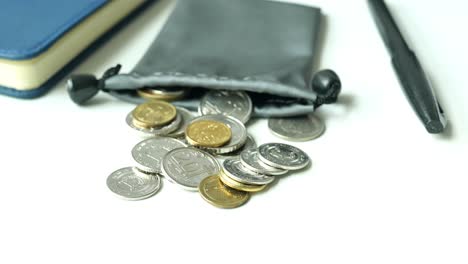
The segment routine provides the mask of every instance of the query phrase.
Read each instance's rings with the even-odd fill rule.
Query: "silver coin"
[[[160,178],[158,175],[154,175],[146,174],[142,173],[131,167],[127,167],[118,170],[112,173],[107,179],[107,185],[110,190],[118,196],[123,199],[130,200],[140,200],[148,198],[155,194],[159,190],[161,185]]]
[[[138,169],[139,169],[145,172],[154,173],[161,173],[161,162],[165,154],[174,149],[179,148],[186,147],[187,145],[180,141],[176,139],[164,137],[157,137],[155,138],[150,138],[142,141],[135,145],[131,152],[134,160],[136,161]]]
[[[268,121],[268,126],[271,132],[275,135],[281,138],[291,141],[305,141],[312,140],[321,136],[325,130],[325,125],[321,119],[314,115],[308,115],[306,116],[302,116],[283,118],[270,118]]]
[[[240,160],[243,166],[252,171],[257,173],[276,176],[277,175],[283,175],[287,173],[289,171],[270,166],[260,161],[258,157],[258,150],[256,149],[247,149],[240,154]]]
[[[222,165],[225,175],[236,181],[246,184],[257,185],[265,185],[270,183],[274,181],[274,177],[261,174],[251,171],[244,167],[241,163],[239,159],[226,159]]]
[[[219,174],[221,170],[220,165],[214,157],[202,150],[194,148],[178,148],[169,152],[164,156],[162,164],[162,171],[165,177],[169,179],[170,181],[179,185],[185,189],[192,191],[197,191],[200,183],[206,177]]]
[[[166,136],[179,138],[180,137],[184,137],[185,133],[185,130],[188,125],[195,116],[191,112],[184,108],[180,107],[175,107],[177,108],[177,112],[180,113],[182,119],[178,129],[176,131],[172,132]]]
[[[224,154],[219,154],[215,157],[222,159],[230,158],[234,158],[238,157],[241,153],[243,151],[249,149],[258,147],[254,139],[251,135],[247,135],[247,137],[246,141],[243,146],[239,149],[233,152]]]
[[[181,114],[177,113],[176,118],[172,122],[165,126],[152,128],[141,128],[134,125],[133,120],[132,112],[131,112],[127,115],[126,120],[126,122],[129,127],[139,132],[140,135],[145,137],[158,136],[163,136],[171,133],[178,129],[181,123],[182,119]]]
[[[191,121],[196,122],[202,120],[212,120],[224,123],[231,129],[231,133],[232,135],[230,141],[225,145],[221,147],[215,148],[203,147],[199,147],[199,148],[215,154],[221,154],[230,153],[235,151],[241,148],[245,143],[247,139],[247,131],[243,123],[237,119],[230,116],[221,115],[209,115],[201,116]]]
[[[301,169],[305,167],[310,163],[310,159],[306,153],[299,149],[293,146],[285,144],[279,143],[269,143],[261,145],[258,149],[258,156],[261,161],[270,166],[279,168],[287,170],[297,170]]]
[[[249,120],[253,110],[253,105],[251,100],[249,96],[246,92],[239,91],[211,90],[205,94],[200,101],[199,110],[200,115],[208,115],[223,114],[228,116],[232,116],[238,119],[245,124]]]

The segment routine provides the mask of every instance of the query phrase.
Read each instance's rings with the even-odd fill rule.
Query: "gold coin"
[[[176,108],[173,105],[163,101],[155,101],[150,101],[137,106],[132,113],[133,120],[135,125],[139,127],[148,128],[166,125],[175,119],[177,112]]]
[[[229,187],[225,185],[220,181],[219,176],[215,175],[216,176],[210,176],[206,178],[200,183],[199,187],[199,191],[202,197],[209,203],[217,207],[222,208],[235,208],[240,206],[247,202],[250,196],[250,194],[246,192],[236,190]]]
[[[144,89],[139,89],[137,90],[137,94],[143,98],[150,100],[154,100],[173,101],[179,99],[185,96],[187,92],[184,90],[178,90],[174,92],[170,92],[162,90],[155,89],[149,88],[142,88]]]
[[[258,192],[264,189],[268,185],[254,185],[241,183],[230,178],[223,172],[221,172],[220,176],[220,180],[227,186],[240,191],[251,192]]]
[[[194,146],[209,147],[220,147],[224,145],[230,141],[231,137],[231,129],[224,123],[212,120],[202,120],[191,123],[186,129],[186,136],[187,140],[190,144]]]

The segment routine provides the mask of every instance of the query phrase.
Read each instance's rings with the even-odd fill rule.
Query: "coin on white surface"
[[[261,145],[258,149],[258,156],[260,160],[270,166],[287,170],[298,170],[304,168],[310,164],[310,159],[306,153],[298,148],[287,144],[277,143],[269,143]]]
[[[268,126],[270,130],[274,135],[289,141],[306,141],[315,139],[321,136],[325,130],[325,125],[323,121],[315,115],[311,114],[311,115],[293,117],[277,118],[270,118],[268,121]]]
[[[214,206],[225,209],[238,207],[242,205],[248,201],[250,197],[250,193],[230,188],[222,183],[218,175],[206,177],[200,184],[199,187],[199,191],[203,199]]]
[[[158,175],[146,174],[139,171],[135,168],[131,167],[128,167],[117,170],[107,177],[107,185],[109,189],[119,197],[126,200],[140,200],[148,198],[152,196],[160,189],[161,183],[160,177]]]

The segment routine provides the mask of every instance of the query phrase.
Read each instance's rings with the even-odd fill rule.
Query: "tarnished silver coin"
[[[140,172],[134,168],[130,167],[126,167],[118,170],[109,175],[107,179],[107,185],[109,189],[119,197],[126,200],[140,200],[148,198],[155,194],[159,190],[161,185],[161,181],[159,176],[155,174],[153,175]]]
[[[283,175],[287,173],[288,171],[286,170],[277,168],[270,166],[259,160],[258,155],[258,150],[256,149],[248,149],[243,151],[240,155],[240,160],[243,166],[252,171],[257,173],[276,176],[277,175]]]
[[[137,168],[145,172],[154,173],[161,173],[161,163],[163,158],[165,154],[174,149],[179,148],[186,147],[186,144],[178,140],[173,138],[163,137],[158,137],[154,138],[150,138],[142,141],[135,145],[131,152],[134,159],[137,163]]]
[[[180,137],[184,137],[185,133],[185,130],[188,125],[195,116],[191,112],[184,108],[180,107],[176,107],[177,111],[181,116],[182,119],[178,129],[176,131],[172,132],[166,136],[179,138]]]
[[[310,159],[307,154],[303,151],[293,146],[287,144],[277,143],[270,143],[261,145],[258,149],[258,156],[261,161],[270,166],[287,170],[297,170],[301,169],[305,167],[310,163]]]
[[[211,155],[199,149],[193,148],[178,148],[169,152],[164,156],[162,164],[162,172],[170,181],[179,185],[185,189],[192,191],[197,191],[200,183],[206,177],[220,174],[221,168],[217,160]]]
[[[325,124],[321,119],[316,116],[311,114],[311,115],[293,117],[281,118],[270,118],[268,121],[268,126],[271,132],[275,135],[281,138],[291,141],[305,141],[312,140],[321,136],[325,130]]]
[[[238,119],[245,124],[249,120],[253,110],[253,105],[251,100],[249,96],[246,92],[240,91],[212,90],[205,94],[200,101],[199,110],[200,115],[210,115],[221,114],[234,117]]]
[[[224,123],[231,129],[231,133],[232,135],[230,141],[225,145],[221,147],[216,148],[206,147],[198,147],[214,154],[221,154],[230,153],[235,151],[241,148],[245,143],[247,139],[247,131],[243,123],[237,119],[232,117],[218,114],[219,115],[209,115],[201,116],[192,120],[192,122],[195,122],[203,120],[212,120]]]
[[[182,119],[181,114],[177,113],[176,118],[172,122],[165,126],[152,128],[143,128],[135,126],[133,119],[132,112],[131,112],[127,115],[126,120],[126,122],[129,127],[137,131],[140,135],[144,137],[159,136],[163,136],[173,132],[178,129],[181,123]]]
[[[249,149],[258,147],[254,139],[251,135],[247,135],[247,137],[246,141],[243,146],[239,149],[233,152],[224,154],[218,154],[216,157],[221,159],[234,158],[238,157],[241,153],[243,151]]]
[[[261,174],[251,171],[244,167],[241,163],[239,159],[226,159],[222,165],[225,175],[236,181],[246,184],[257,185],[265,185],[270,183],[274,181],[274,177]]]

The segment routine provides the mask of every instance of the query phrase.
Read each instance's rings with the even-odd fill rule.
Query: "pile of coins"
[[[192,120],[186,129],[186,139],[189,144],[195,147],[197,147],[213,154],[228,154],[236,151],[242,148],[245,144],[247,140],[247,130],[243,123],[234,117],[219,114],[215,115],[207,115],[196,118]]]
[[[258,149],[251,149],[245,150],[240,154],[240,158],[227,159],[222,163],[223,172],[220,176],[220,180],[226,185],[235,189],[248,192],[258,192],[264,189],[269,184],[274,181],[275,176],[283,175],[287,173],[291,170],[299,170],[305,168],[310,162],[308,155],[298,148],[286,144],[274,143],[262,144]]]
[[[286,144],[276,143],[263,144],[257,148],[255,141],[248,133],[244,124],[248,122],[252,113],[252,102],[247,94],[243,92],[213,91],[207,93],[201,101],[199,109],[200,116],[196,117],[189,111],[181,107],[176,107],[168,102],[154,99],[140,105],[127,115],[126,121],[129,127],[146,138],[134,146],[131,152],[135,163],[135,167],[127,167],[113,172],[107,179],[108,188],[120,197],[129,200],[138,200],[147,198],[157,193],[161,185],[161,176],[186,190],[199,191],[202,197],[211,204],[223,208],[235,208],[248,201],[251,193],[262,191],[279,176],[291,171],[306,168],[310,163],[310,159],[302,150]]]
[[[301,150],[290,145],[278,143],[269,143],[261,145],[258,149],[252,148],[242,151],[239,158],[230,158],[225,160],[222,164],[222,172],[218,175],[213,175],[205,179],[200,183],[199,188],[200,193],[206,201],[215,206],[222,208],[232,208],[240,206],[248,200],[251,193],[259,192],[265,189],[267,185],[273,182],[276,176],[287,174],[289,170],[299,170],[305,168],[310,164],[310,160],[307,154]]]
[[[139,133],[143,137],[165,136],[170,137],[179,138],[184,136],[186,127],[190,121],[194,118],[194,115],[189,111],[183,108],[174,106],[168,102],[157,100],[152,100],[138,106],[126,116],[126,122],[128,126]]]

